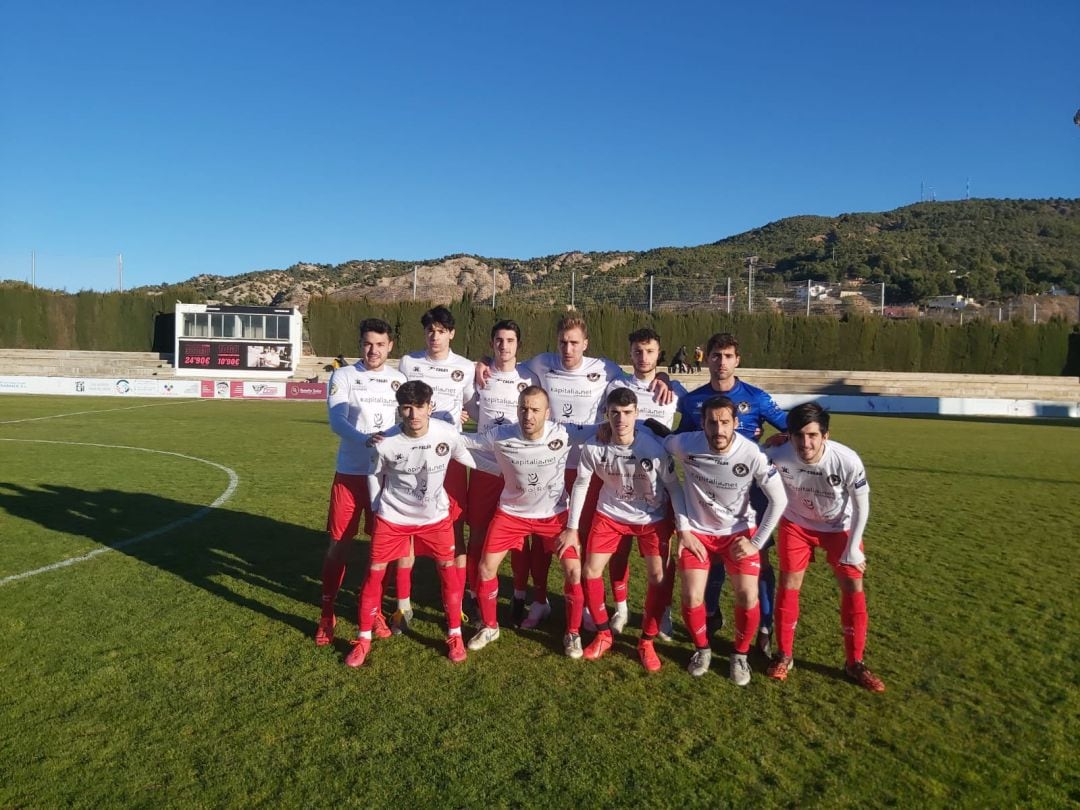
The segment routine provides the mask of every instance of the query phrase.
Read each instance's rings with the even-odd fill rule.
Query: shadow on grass
[[[259,515],[189,503],[151,494],[110,489],[92,490],[53,485],[30,488],[13,482],[0,482],[0,509],[56,533],[82,536],[100,545],[90,555],[111,549],[170,573],[214,595],[297,630],[305,636],[313,635],[318,620],[321,566],[327,543],[326,533]],[[369,542],[363,536],[354,545],[347,571],[347,580],[335,606],[338,617],[356,623],[356,591],[366,575]],[[413,595],[418,618],[442,623],[443,615],[437,577],[421,565],[414,574]],[[310,607],[294,613],[279,607],[281,599],[265,599],[267,591]],[[62,576],[61,567],[75,563],[58,561],[31,575]]]

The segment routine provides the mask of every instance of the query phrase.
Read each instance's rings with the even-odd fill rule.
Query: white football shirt
[[[638,419],[642,421],[653,418],[667,427],[672,428],[679,401],[688,393],[685,388],[679,381],[671,380],[668,384],[674,396],[671,402],[666,405],[662,405],[656,401],[654,393],[647,387],[653,383],[641,380],[630,373],[611,382],[605,392],[603,400],[605,403],[612,390],[622,387],[631,389],[637,397]]]
[[[471,361],[450,351],[447,357],[438,361],[428,358],[425,350],[404,355],[399,362],[399,370],[410,380],[421,380],[432,388],[434,408],[433,418],[453,424],[460,432],[462,410],[475,396],[474,380],[475,366]]]
[[[407,526],[421,526],[437,522],[449,516],[449,499],[444,488],[446,470],[451,457],[468,467],[476,466],[460,434],[452,425],[432,419],[427,434],[417,438],[408,437],[398,425],[386,432],[382,441],[374,445],[377,461],[368,482],[373,512],[391,523]]]
[[[712,452],[704,432],[672,434],[664,440],[664,448],[682,463],[684,470],[685,511],[681,514],[676,511],[676,525],[679,530],[689,529],[709,535],[729,535],[747,531],[755,526],[755,513],[749,502],[751,484],[756,482],[769,498],[769,503],[753,542],[759,548],[764,545],[783,511],[787,498],[775,470],[758,445],[736,433],[727,452],[720,454]]]
[[[366,476],[372,472],[375,462],[375,451],[367,444],[370,435],[390,429],[397,421],[397,404],[395,393],[406,378],[400,372],[385,365],[377,371],[369,371],[360,362],[334,370],[330,380],[327,403],[330,428],[340,437],[336,466],[337,473]]]

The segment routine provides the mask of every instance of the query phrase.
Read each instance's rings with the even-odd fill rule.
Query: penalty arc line
[[[199,520],[231,499],[239,484],[239,477],[235,471],[224,465],[197,457],[175,452],[139,447],[93,443],[48,440],[0,438],[3,442],[20,442],[90,447],[138,451],[176,457],[209,465],[225,472],[229,479],[229,484],[222,494],[212,503],[185,517],[154,529],[132,538],[99,548],[80,556],[67,559],[28,571],[0,578],[0,586],[80,563],[110,551],[123,549]]]

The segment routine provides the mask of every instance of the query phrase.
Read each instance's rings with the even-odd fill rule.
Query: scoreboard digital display
[[[223,371],[293,371],[292,347],[290,343],[251,342],[241,341],[218,341],[202,339],[180,338],[178,342],[178,353],[176,365],[177,369],[197,369]]]

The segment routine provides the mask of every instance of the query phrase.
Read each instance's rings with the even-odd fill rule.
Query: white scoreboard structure
[[[177,376],[269,378],[286,379],[294,374],[302,349],[302,316],[298,309],[290,307],[235,306],[177,303],[175,313],[174,371]]]

